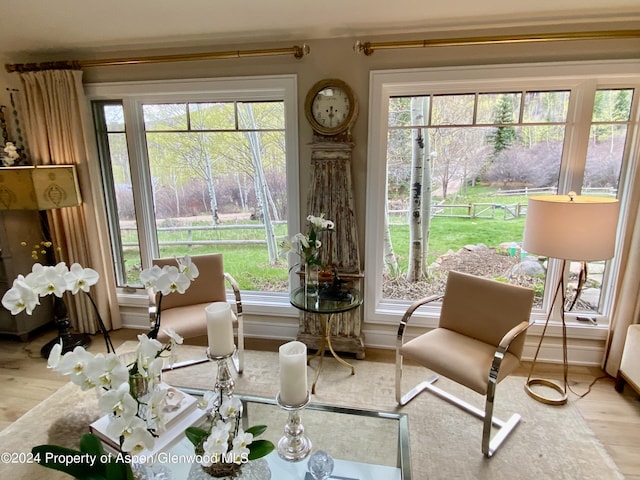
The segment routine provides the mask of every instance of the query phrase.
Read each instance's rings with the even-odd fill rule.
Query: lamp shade
[[[75,165],[48,165],[35,167],[32,172],[32,178],[36,195],[39,210],[49,210],[53,209],[80,205],[81,199]]]
[[[590,261],[611,259],[614,254],[619,206],[618,200],[606,197],[562,195],[542,195],[529,197],[524,233],[523,249],[528,252],[555,258],[576,261]]]
[[[0,168],[0,210],[45,210],[80,205],[81,199],[75,165],[48,165],[44,166],[24,166]]]
[[[33,167],[29,166],[12,167],[0,168],[0,210],[38,210],[38,206],[31,174]]]

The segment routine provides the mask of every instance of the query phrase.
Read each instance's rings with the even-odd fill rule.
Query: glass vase
[[[319,277],[320,267],[316,264],[305,264],[305,297],[306,301],[314,302],[318,295],[319,287]]]

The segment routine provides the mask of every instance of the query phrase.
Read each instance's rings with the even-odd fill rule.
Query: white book
[[[166,429],[156,437],[153,449],[141,452],[139,456],[149,457],[169,447],[184,437],[184,433],[187,427],[199,424],[205,416],[206,412],[198,407],[196,398],[183,392],[178,392],[185,396],[181,401],[179,407],[166,413]],[[119,438],[112,436],[107,433],[107,428],[110,421],[109,415],[105,415],[92,423],[89,427],[91,433],[97,436],[105,445],[116,451],[120,452]]]

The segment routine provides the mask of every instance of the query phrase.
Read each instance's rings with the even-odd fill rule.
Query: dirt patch
[[[404,276],[394,277],[386,273],[383,284],[383,298],[389,298],[401,300],[412,300],[436,294],[443,294],[448,272],[454,270],[483,277],[508,280],[510,283],[530,287],[539,282],[539,279],[524,275],[512,275],[511,271],[520,261],[519,256],[511,256],[506,252],[483,246],[472,246],[467,248],[463,248],[456,252],[451,251],[437,259],[433,264],[429,266],[426,278],[417,282],[408,282]]]

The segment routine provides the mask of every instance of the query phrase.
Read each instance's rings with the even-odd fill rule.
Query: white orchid
[[[289,239],[283,240],[280,244],[280,250],[282,255],[292,252],[298,254],[305,265],[322,265],[319,256],[319,249],[323,246],[318,236],[321,231],[333,230],[334,224],[332,221],[324,219],[324,213],[319,216],[308,215],[307,219],[309,226],[309,234],[299,233],[295,234]]]
[[[147,269],[142,270],[139,276],[141,282],[145,288],[154,288],[155,284],[157,280],[162,274],[162,269],[158,265],[154,265]]]
[[[156,288],[164,295],[168,295],[175,292],[183,294],[190,285],[191,282],[185,274],[179,271],[178,267],[172,266],[167,266],[162,275],[156,280]]]
[[[127,418],[134,417],[138,410],[138,405],[136,400],[130,395],[130,388],[128,383],[123,383],[115,389],[109,390],[102,395],[99,400],[99,405],[102,411],[106,413],[111,412],[117,417],[123,417]]]
[[[118,438],[123,437],[122,450],[128,452],[134,455],[138,454],[144,450],[153,448],[154,442],[154,438],[148,430],[145,422],[140,418],[135,416],[129,417],[120,416],[114,419],[107,427],[107,434],[113,437]]]
[[[68,268],[64,262],[60,262],[55,266],[44,266],[38,263],[33,265],[31,273],[27,275],[27,282],[35,286],[36,293],[40,296],[44,296],[52,294],[60,298],[67,289],[67,283],[64,277],[68,272]]]
[[[202,447],[203,453],[198,460],[203,467],[208,467],[217,462],[233,462],[238,464],[246,462],[251,452],[257,458],[266,455],[276,447],[269,440],[259,440],[254,443],[254,437],[261,434],[267,427],[263,425],[257,425],[247,429],[247,431],[240,427],[242,412],[242,403],[240,399],[232,395],[226,395],[219,391],[208,391],[203,394],[203,402],[199,405],[206,410],[208,417],[208,429],[192,427],[187,430],[188,436],[197,450]]]
[[[133,431],[131,435],[124,437],[124,441],[122,445],[123,450],[133,455],[137,455],[146,449],[152,449],[155,442],[154,438],[146,428],[140,428]]]
[[[177,257],[177,265],[166,265],[161,268],[157,265],[142,270],[140,274],[139,278],[144,287],[152,290],[154,294],[159,292],[163,295],[167,295],[176,292],[182,294],[188,289],[192,281],[199,276],[199,271],[196,265],[192,261],[191,256]]]
[[[170,328],[168,329],[163,329],[163,332],[169,337],[171,345],[170,354],[170,358],[169,363],[171,364],[175,363],[177,359],[176,349],[172,347],[176,345],[181,345],[183,342],[183,337],[178,334],[174,329]]]
[[[232,443],[232,451],[234,462],[239,463],[248,456],[250,451],[247,446],[253,442],[253,434],[244,432],[243,428],[240,428],[234,437]]]
[[[199,276],[199,271],[196,265],[192,261],[191,256],[185,256],[177,259],[179,266],[180,272],[184,274],[190,281],[192,281]]]
[[[5,293],[2,299],[2,304],[6,309],[10,311],[12,315],[16,315],[25,309],[28,315],[31,315],[36,306],[40,304],[38,295],[34,290],[27,282],[24,276],[18,274],[18,277],[14,280],[12,288]]]
[[[120,360],[115,353],[110,353],[105,356],[101,354],[97,354],[94,358],[87,366],[87,375],[97,387],[108,389],[119,386],[121,384],[128,381],[129,373],[126,367]]]
[[[95,285],[99,279],[99,274],[94,270],[90,268],[83,268],[79,263],[74,263],[69,269],[69,271],[63,276],[67,284],[67,288],[74,295],[80,291],[89,292],[91,286]]]
[[[226,420],[231,417],[236,417],[242,413],[242,403],[240,399],[234,396],[224,398],[219,411],[222,418]]]
[[[77,347],[71,352],[62,355],[62,343],[54,345],[48,358],[48,367],[60,374],[70,376],[71,381],[83,389],[96,388],[100,395],[98,404],[103,413],[109,415],[107,434],[122,441],[121,450],[135,455],[145,449],[152,449],[155,442],[154,434],[165,429],[166,386],[161,383],[161,374],[167,351],[172,349],[175,344],[183,341],[180,336],[172,332],[170,345],[164,345],[155,339],[150,339],[144,334],[138,336],[139,344],[136,350],[119,355],[112,353],[92,355],[82,347]],[[131,393],[130,381],[133,375],[140,378],[145,387],[144,393]],[[128,353],[134,360],[126,360]]]
[[[205,456],[217,458],[217,456],[227,453],[228,449],[228,443],[231,424],[218,421],[203,445]],[[211,465],[213,458],[209,458],[209,465],[202,464],[206,466]]]
[[[51,295],[61,298],[66,291],[70,291],[74,295],[81,290],[88,294],[90,287],[96,284],[99,279],[99,275],[95,270],[83,267],[77,263],[68,268],[65,262],[60,262],[54,266],[45,266],[39,263],[34,264],[30,273],[25,276],[20,275],[15,279],[11,289],[6,292],[2,299],[2,305],[11,311],[12,316],[24,311],[30,316],[36,306],[40,304],[39,297]]]

